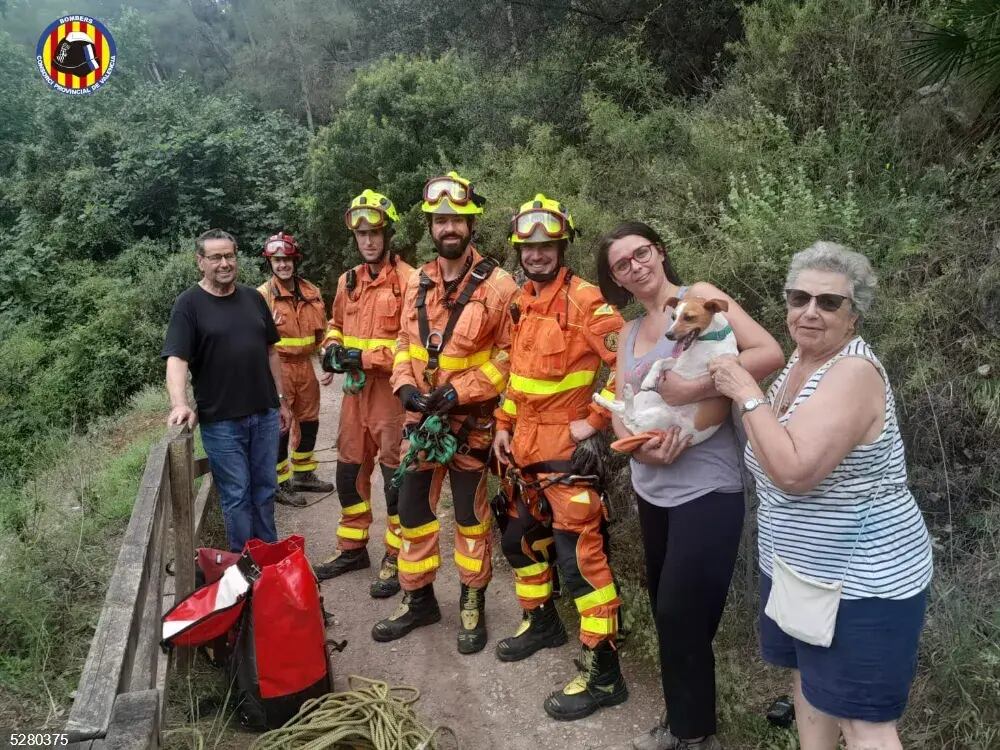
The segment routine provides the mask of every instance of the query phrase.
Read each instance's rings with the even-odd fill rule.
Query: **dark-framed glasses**
[[[789,288],[785,290],[785,296],[787,304],[790,308],[799,308],[807,306],[811,300],[815,299],[819,309],[827,312],[835,312],[841,308],[845,300],[849,300],[853,303],[853,299],[850,297],[833,293],[822,293],[817,295],[813,295],[803,290]]]
[[[656,245],[652,244],[648,244],[639,247],[634,250],[631,256],[621,259],[614,263],[611,267],[612,272],[617,276],[621,277],[626,275],[632,270],[633,260],[643,266],[646,263],[652,258],[656,251]]]

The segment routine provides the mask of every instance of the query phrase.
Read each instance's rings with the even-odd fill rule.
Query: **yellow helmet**
[[[469,181],[463,178],[455,171],[451,171],[447,175],[431,178],[424,186],[421,210],[426,213],[433,214],[475,215],[483,213],[483,209],[486,199],[476,194],[472,185]]]
[[[577,233],[572,216],[564,205],[555,200],[547,198],[544,194],[538,192],[532,200],[523,204],[511,220],[509,236],[509,241],[513,244],[538,243],[565,239],[572,243]]]
[[[362,221],[367,222],[372,230],[382,228],[389,222],[395,222],[399,220],[398,214],[392,202],[385,195],[366,188],[362,193],[354,198],[344,215],[345,223],[352,231],[358,229]]]

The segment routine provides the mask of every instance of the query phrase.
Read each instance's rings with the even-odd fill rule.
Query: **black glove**
[[[336,373],[343,373],[344,370],[340,364],[337,350],[342,348],[339,344],[334,344],[327,347],[323,354],[321,361],[321,367],[325,372]]]
[[[400,387],[396,393],[402,404],[405,410],[414,412],[427,413],[429,410],[429,406],[431,394],[422,394],[419,389],[412,385],[407,384]]]
[[[345,370],[362,370],[362,350],[355,348],[347,348],[337,345],[337,353],[336,355],[341,367]]]
[[[453,408],[458,405],[458,394],[455,388],[450,384],[446,384],[439,387],[430,393],[428,397],[428,410],[438,414],[445,414]]]

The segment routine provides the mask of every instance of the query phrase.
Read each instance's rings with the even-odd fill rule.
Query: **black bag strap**
[[[429,320],[426,309],[426,293],[435,284],[424,271],[420,272],[419,286],[415,301],[418,320],[418,330],[422,345],[428,352],[427,370],[433,372],[437,370],[440,355],[451,336],[463,311],[475,292],[498,265],[495,259],[487,257],[479,261],[471,270],[471,274],[452,307],[444,330],[440,332],[430,330]]]

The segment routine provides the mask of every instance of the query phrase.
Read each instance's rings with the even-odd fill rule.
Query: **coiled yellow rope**
[[[263,734],[251,745],[251,750],[323,750],[327,748],[349,748],[361,750],[436,750],[441,747],[434,739],[440,734],[456,736],[449,727],[438,727],[430,731],[419,721],[412,707],[419,698],[419,690],[409,686],[390,687],[387,683],[352,675],[348,678],[349,690],[306,701],[298,713],[282,727]]]

